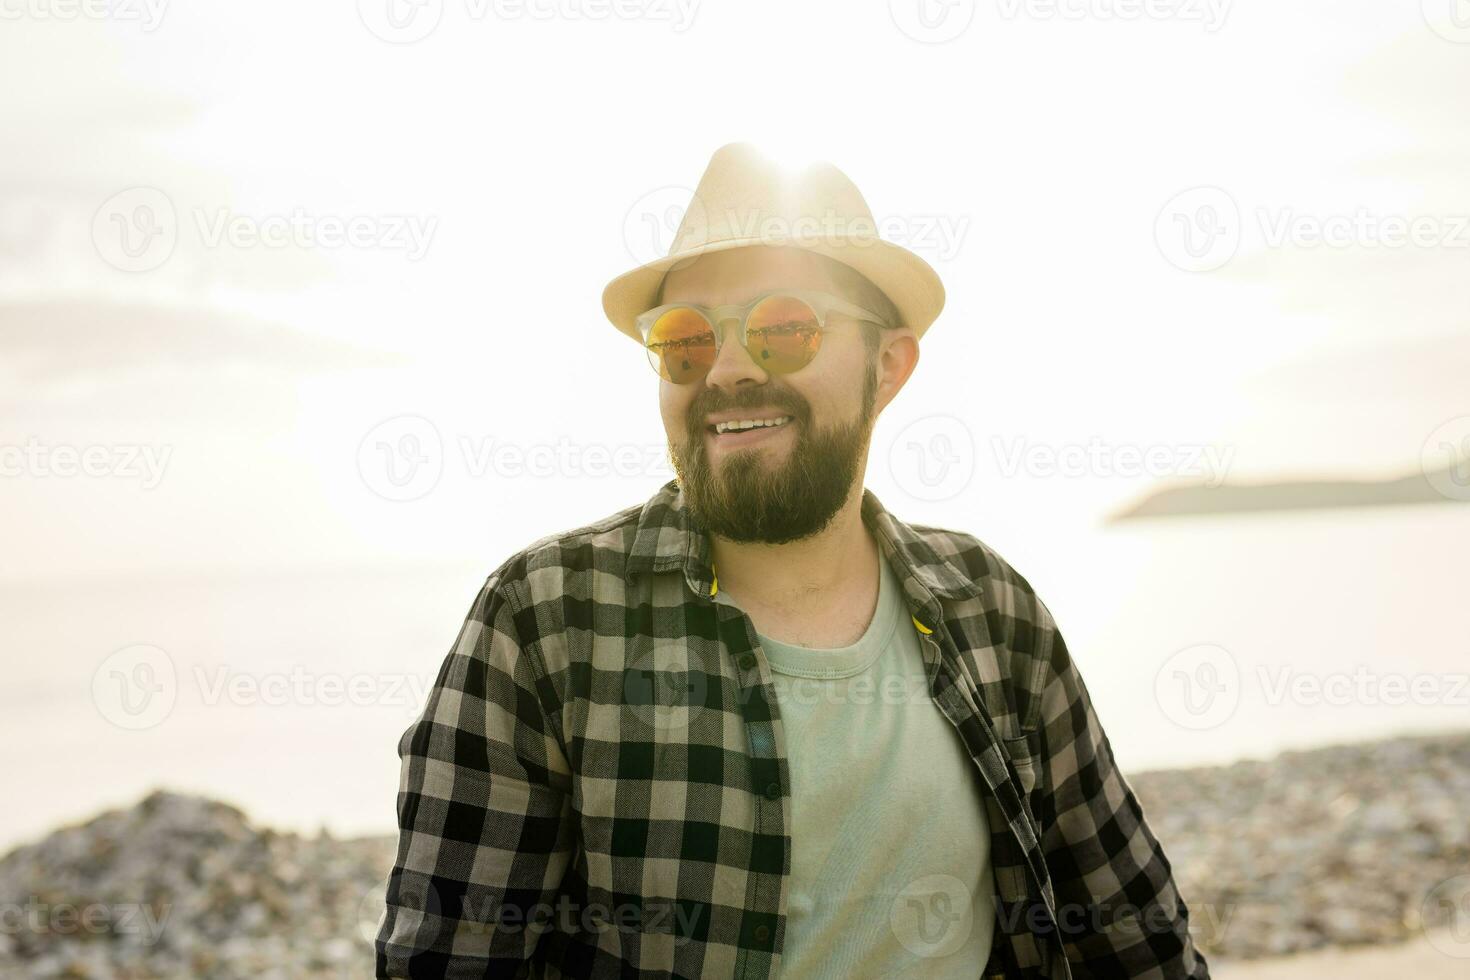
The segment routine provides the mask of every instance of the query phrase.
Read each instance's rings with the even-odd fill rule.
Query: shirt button
[[[754,931],[754,938],[760,942],[765,942],[769,937],[769,928],[764,925],[759,925]]]
[[[756,662],[754,655],[748,653],[741,656],[739,660],[739,666],[743,669],[750,669],[754,667]]]
[[[774,800],[778,799],[782,793],[778,782],[771,782],[765,788],[764,793],[767,799]]]

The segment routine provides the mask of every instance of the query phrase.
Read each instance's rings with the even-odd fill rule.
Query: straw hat
[[[754,245],[786,245],[804,248],[848,265],[866,277],[888,296],[909,328],[920,338],[944,307],[944,286],[929,264],[910,251],[878,237],[876,223],[861,193],[847,176],[830,163],[816,163],[796,172],[784,170],[748,143],[730,143],[716,150],[699,182],[667,255],[616,277],[604,288],[603,305],[607,317],[621,332],[642,343],[635,324],[636,316],[655,306],[664,274],[710,253]]]

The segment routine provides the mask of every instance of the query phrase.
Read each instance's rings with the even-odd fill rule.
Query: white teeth
[[[790,416],[782,416],[775,419],[765,420],[739,420],[727,422],[716,423],[715,428],[716,432],[722,434],[733,431],[742,431],[755,428],[780,426],[792,420]]]

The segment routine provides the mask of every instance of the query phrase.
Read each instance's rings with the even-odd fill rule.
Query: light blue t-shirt
[[[921,648],[898,581],[886,558],[880,558],[880,590],[874,617],[858,642],[836,650],[799,647],[758,636],[774,677],[793,792],[792,860],[781,974],[797,978],[910,977],[974,979],[988,960],[994,928],[994,890],[983,784],[956,731],[930,697]]]

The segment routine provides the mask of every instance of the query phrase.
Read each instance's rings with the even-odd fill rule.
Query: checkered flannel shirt
[[[779,974],[790,869],[791,787],[774,681],[748,616],[713,597],[718,587],[705,534],[693,523],[675,480],[646,501],[585,527],[540,539],[510,557],[488,577],[438,675],[422,715],[401,738],[400,836],[375,949],[378,977],[770,977]],[[865,490],[861,516],[897,573],[923,649],[931,695],[962,740],[985,787],[997,924],[989,963],[975,965],[976,977],[1209,978],[1168,862],[1112,752],[1084,684],[1049,613],[1025,580],[973,536],[899,521]]]

